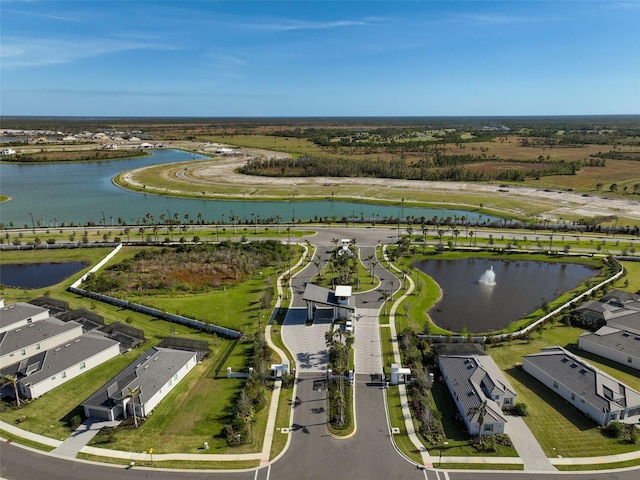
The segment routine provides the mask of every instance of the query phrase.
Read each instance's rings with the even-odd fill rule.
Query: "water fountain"
[[[481,276],[478,283],[489,286],[493,286],[496,285],[495,277],[495,273],[493,269],[493,266],[491,266],[490,269],[486,270]]]

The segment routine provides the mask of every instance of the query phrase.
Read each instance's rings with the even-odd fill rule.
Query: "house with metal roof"
[[[634,424],[640,422],[640,393],[591,365],[587,362],[561,347],[557,346],[543,349],[539,353],[523,356],[523,369],[541,382],[572,405],[601,425],[606,425],[610,422],[617,420],[627,423]]]
[[[46,350],[68,342],[83,334],[82,325],[73,321],[64,322],[56,318],[50,317],[18,328],[0,333],[0,368],[16,363]]]
[[[50,317],[49,309],[44,308],[28,303],[21,302],[5,306],[4,301],[0,301],[0,333],[15,329]]]
[[[640,370],[640,333],[635,333],[630,331],[608,326],[603,326],[595,332],[586,332],[580,335],[578,342],[579,348],[629,367]]]
[[[439,360],[440,370],[461,416],[470,434],[475,435],[486,435],[504,433],[505,425],[507,420],[501,409],[514,406],[517,394],[491,357],[487,355],[440,355]]]
[[[197,364],[196,352],[159,347],[153,347],[119,373],[94,393],[82,404],[86,417],[95,417],[110,420],[131,416],[135,410],[135,415],[139,417],[147,417],[166,396]]]
[[[94,332],[86,334],[24,360],[14,366],[7,368],[15,370],[10,372],[2,371],[8,373],[18,379],[17,384],[19,392],[23,397],[35,399],[62,384],[86,372],[112,358],[120,354],[120,342],[110,339],[105,335],[98,332]]]

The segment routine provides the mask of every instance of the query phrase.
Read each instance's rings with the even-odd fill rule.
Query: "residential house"
[[[134,410],[137,417],[147,417],[164,398],[197,364],[196,352],[159,347],[154,347],[146,352],[93,394],[82,404],[86,417],[94,417],[111,420],[132,415]]]
[[[508,407],[514,407],[517,394],[491,357],[487,355],[441,355],[439,359],[439,368],[469,433],[473,435],[503,434],[507,420],[501,409]]]
[[[0,299],[0,333],[1,333],[27,325],[37,321],[45,319],[50,317],[49,309],[44,308],[28,303],[17,303],[6,306],[4,306],[4,302]]]
[[[15,372],[3,371],[18,379],[17,385],[20,393],[23,397],[35,399],[56,387],[82,374],[120,354],[120,342],[110,339],[105,335],[98,332],[91,332],[78,337],[65,343],[22,361],[15,366]]]
[[[0,368],[16,363],[46,350],[68,342],[83,334],[82,325],[73,321],[64,322],[56,318],[51,317],[15,329],[0,333]]]
[[[603,326],[595,332],[586,332],[580,335],[578,343],[579,348],[589,352],[630,367],[636,369],[640,370],[640,334],[625,330],[607,326]]]
[[[599,300],[593,300],[585,303],[575,310],[581,317],[599,328],[606,324],[610,326],[609,322],[621,320],[628,323],[629,319],[623,319],[629,316],[636,319],[634,323],[640,328],[640,296],[626,291],[616,289],[606,294]]]
[[[584,360],[574,355],[561,347],[548,347],[538,353],[529,355],[523,357],[523,369],[600,425],[605,425],[612,421],[617,420],[632,424],[640,422],[640,393],[605,373],[599,370]]]

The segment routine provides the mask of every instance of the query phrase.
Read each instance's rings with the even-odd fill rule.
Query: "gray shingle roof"
[[[594,332],[586,332],[580,335],[580,339],[608,347],[608,348],[633,355],[640,356],[640,335],[630,332],[611,327],[605,326]]]
[[[64,333],[79,327],[81,330],[81,325],[72,321],[68,322],[64,322],[56,318],[51,317],[10,331],[0,333],[0,351],[3,355],[17,350]],[[79,336],[83,333],[80,331]]]
[[[27,303],[17,303],[0,308],[0,328],[7,327],[14,323],[24,320],[38,314],[49,311],[48,309]]]
[[[516,395],[515,391],[492,359],[487,355],[473,355],[469,356],[439,356],[440,364],[452,384],[455,394],[461,403],[470,422],[475,423],[479,421],[479,411],[483,403],[486,402],[486,408],[485,421],[506,422],[500,407],[490,396],[499,393],[510,392],[512,397]]]
[[[24,371],[26,373],[32,369],[38,367],[34,372],[20,381],[25,384],[29,383],[33,385],[76,365],[113,346],[119,344],[119,342],[108,338],[104,335],[97,332],[92,332],[81,336],[68,343],[46,351],[43,356],[39,355],[28,360],[21,362],[21,364],[25,364]]]
[[[124,369],[97,391],[92,394],[83,404],[89,406],[99,406],[111,408],[128,394],[128,388],[134,389],[141,387],[137,402],[144,404],[163,387],[192,358],[196,356],[196,352],[157,347],[153,347]]]
[[[604,412],[615,411],[628,406],[640,405],[640,393],[634,390],[610,376],[599,370],[584,360],[574,355],[561,347],[549,347],[536,354],[527,355],[523,358],[580,397]]]

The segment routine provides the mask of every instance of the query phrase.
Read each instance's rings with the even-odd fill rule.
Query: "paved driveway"
[[[380,335],[378,323],[378,309],[357,308],[357,319],[354,324],[355,374],[381,374],[383,371],[383,365],[380,340]]]

